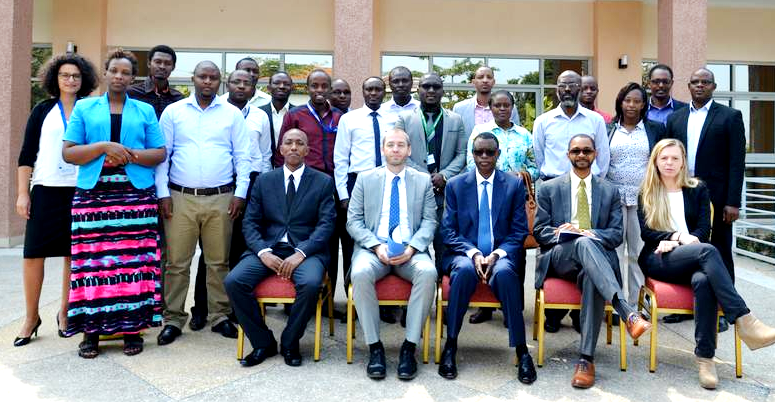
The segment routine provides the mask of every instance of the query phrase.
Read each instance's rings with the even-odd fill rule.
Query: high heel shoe
[[[30,334],[30,336],[26,337],[16,337],[14,341],[14,346],[17,347],[23,346],[28,344],[31,340],[32,336],[37,336],[38,332],[38,329],[42,322],[40,318],[41,317],[39,317],[37,322]]]
[[[57,315],[56,318],[57,327],[58,335],[61,338],[68,338],[71,336],[66,335],[66,333],[65,332],[61,330],[59,315]]]

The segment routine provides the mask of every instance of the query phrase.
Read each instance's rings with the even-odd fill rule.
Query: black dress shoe
[[[393,308],[390,306],[380,306],[379,310],[380,320],[383,322],[390,324],[394,324],[397,322],[395,316]]]
[[[719,333],[727,331],[729,328],[729,323],[725,316],[720,316],[718,320],[718,331]]]
[[[401,348],[399,355],[399,363],[397,369],[397,375],[400,380],[410,380],[416,377],[417,373],[417,362],[414,355],[415,353],[415,348],[404,343]]]
[[[456,348],[445,345],[444,349],[441,356],[441,359],[438,370],[439,375],[447,379],[454,379],[457,377],[456,354]]]
[[[694,315],[686,314],[679,314],[675,313],[677,314],[669,314],[663,317],[663,322],[668,324],[679,323],[683,321],[692,319]]]
[[[302,357],[298,348],[293,349],[289,348],[281,347],[281,354],[283,357],[286,365],[296,367],[301,366],[302,362]]]
[[[277,355],[277,345],[273,344],[272,346],[265,348],[259,348],[255,349],[248,355],[243,359],[239,363],[244,367],[251,367],[257,365],[261,363],[266,359],[273,356]]]
[[[198,331],[202,329],[206,326],[207,320],[206,315],[202,315],[194,312],[193,307],[191,317],[188,324],[190,329],[194,331]]]
[[[469,323],[473,324],[477,324],[482,323],[488,321],[492,319],[492,313],[494,309],[485,307],[480,307],[476,313],[472,314],[469,318]]]
[[[528,352],[523,355],[518,357],[518,361],[517,365],[518,369],[518,377],[519,381],[525,384],[531,384],[536,381],[537,375],[532,358]]]
[[[370,351],[370,357],[369,362],[366,369],[368,377],[374,379],[384,379],[386,376],[386,361],[384,348],[381,345]]]
[[[238,335],[238,331],[235,325],[227,319],[211,328],[212,332],[216,332],[227,338],[236,339]]]
[[[174,326],[170,325],[166,325],[157,337],[157,341],[160,346],[169,344],[175,341],[175,339],[181,335],[182,333],[180,329]]]

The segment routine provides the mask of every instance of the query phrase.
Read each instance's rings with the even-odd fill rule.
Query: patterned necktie
[[[380,130],[379,123],[377,118],[378,114],[375,110],[369,114],[372,116],[373,129],[374,133],[375,162],[376,167],[382,166],[382,158],[380,146],[381,144],[381,135]]]
[[[576,218],[578,222],[579,229],[585,230],[591,228],[591,223],[589,205],[586,190],[586,185],[584,180],[581,180],[578,186],[577,197],[577,209]]]
[[[478,244],[478,248],[486,258],[492,251],[492,241],[490,231],[490,216],[489,197],[487,191],[487,185],[490,184],[486,181],[482,181],[483,189],[479,204],[478,236],[477,242]]]
[[[290,209],[294,200],[296,192],[296,187],[294,183],[294,176],[291,174],[288,179],[288,187],[286,193],[286,199],[288,208]]]
[[[400,207],[398,183],[400,179],[400,176],[395,176],[392,181],[390,197],[389,216],[388,239],[388,247],[391,249],[402,244],[402,239],[399,226],[400,222]]]

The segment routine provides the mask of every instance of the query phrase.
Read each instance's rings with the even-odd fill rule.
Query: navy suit
[[[524,240],[528,233],[525,209],[525,189],[521,179],[503,172],[495,170],[492,189],[487,188],[491,198],[490,220],[492,227],[492,242],[493,250],[502,249],[507,255],[498,259],[493,269],[489,284],[503,308],[509,330],[510,346],[525,345],[524,321],[522,316],[523,304],[522,278],[514,258],[521,253]],[[449,338],[457,338],[462,325],[462,320],[479,280],[473,261],[467,254],[471,249],[478,248],[479,205],[476,170],[452,178],[447,184],[445,192],[446,205],[441,228],[441,234],[446,247],[442,261],[445,273],[450,275],[450,297],[448,306],[447,329]]]
[[[333,179],[327,175],[307,166],[298,182],[296,193],[290,209],[286,202],[285,180],[283,167],[259,176],[253,188],[243,223],[243,232],[248,248],[239,263],[226,278],[225,286],[238,320],[254,348],[272,347],[276,341],[260,315],[258,303],[252,293],[256,285],[276,273],[263,264],[257,254],[262,250],[271,248],[273,254],[285,259],[299,249],[306,257],[294,271],[291,278],[296,288],[296,300],[292,307],[286,328],[281,336],[281,345],[288,349],[298,349],[298,343],[314,310],[316,297],[322,283],[325,267],[329,263],[328,243],[334,229],[335,214],[333,197],[334,187]],[[281,241],[286,233],[288,242]]]

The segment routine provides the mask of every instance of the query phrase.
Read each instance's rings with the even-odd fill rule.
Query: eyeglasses
[[[66,81],[72,79],[75,81],[80,81],[82,78],[81,74],[80,74],[59,73],[58,72],[58,77]]]
[[[572,89],[574,90],[580,88],[580,85],[576,83],[558,83],[557,85],[557,89],[569,90]]]
[[[651,84],[658,85],[668,85],[672,83],[672,80],[670,79],[651,79],[650,82]]]
[[[569,150],[569,153],[574,156],[582,154],[590,155],[595,153],[595,150],[590,148],[578,149],[579,148],[574,148]]]
[[[483,156],[494,157],[497,152],[497,150],[491,149],[477,149],[473,151],[473,154],[477,156]]]

